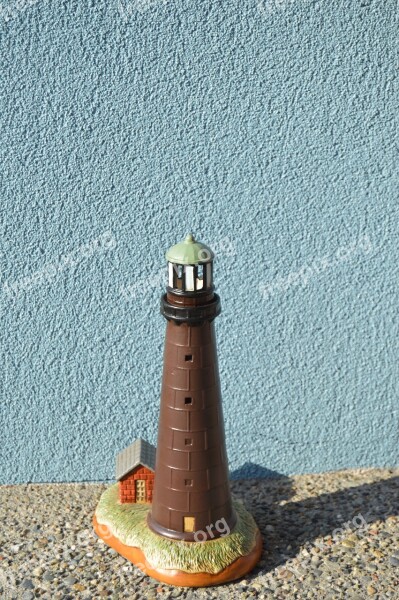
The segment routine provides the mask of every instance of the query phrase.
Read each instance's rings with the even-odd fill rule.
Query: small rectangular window
[[[197,266],[196,289],[198,290],[203,289],[204,279],[203,277],[204,273],[204,269],[202,264],[201,264]]]
[[[206,281],[207,287],[210,287],[212,283],[212,263],[207,263],[206,266]]]
[[[194,267],[192,266],[185,266],[185,289],[189,291],[194,291]]]
[[[173,288],[174,286],[174,273],[173,264],[171,263],[169,263],[168,271],[169,271],[168,279],[168,283],[169,287]]]
[[[173,264],[174,272],[175,272],[174,281],[174,287],[177,289],[182,289],[183,285],[183,278],[182,280],[183,273],[183,269],[182,265],[179,265]]]
[[[136,480],[135,484],[136,494],[136,503],[145,503],[146,501],[146,484],[145,480]]]
[[[185,441],[185,445],[187,446],[191,446],[192,444],[192,438],[186,438]]]
[[[185,397],[185,404],[187,405],[191,405],[192,403],[192,398],[190,397]]]
[[[185,355],[185,361],[187,362],[191,361],[191,363],[193,358],[191,354],[187,354],[189,355]]]
[[[192,486],[192,479],[186,479],[184,480],[185,486]]]

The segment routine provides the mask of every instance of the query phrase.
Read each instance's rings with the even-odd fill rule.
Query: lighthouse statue
[[[96,533],[109,545],[152,577],[166,583],[193,587],[214,585],[239,578],[253,568],[260,558],[262,543],[260,534],[255,522],[242,503],[233,499],[230,490],[214,323],[221,310],[220,298],[213,289],[213,250],[190,235],[167,251],[168,277],[166,292],[161,296],[161,313],[167,319],[157,444],[157,448],[139,438],[117,455],[115,484],[102,493],[93,521]]]
[[[221,535],[214,525],[221,520],[231,530],[235,527],[236,519],[230,491],[215,337],[214,320],[220,313],[220,298],[214,291],[213,278],[213,251],[189,235],[182,242],[170,248],[166,255],[168,263],[168,288],[161,300],[161,312],[167,320],[155,477],[152,505],[148,520],[149,527],[155,532],[166,537],[188,541],[212,539]]]

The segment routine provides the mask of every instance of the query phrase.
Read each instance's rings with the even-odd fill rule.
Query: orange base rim
[[[93,522],[94,529],[99,538],[125,558],[131,562],[149,576],[163,583],[184,587],[204,587],[217,585],[235,580],[243,576],[253,569],[259,560],[262,552],[262,539],[259,530],[257,530],[255,546],[251,552],[247,555],[240,557],[227,567],[218,573],[212,574],[204,572],[198,573],[188,573],[180,570],[162,569],[152,567],[148,562],[144,554],[139,548],[125,545],[118,538],[111,534],[107,526],[98,524],[96,517],[94,515]]]

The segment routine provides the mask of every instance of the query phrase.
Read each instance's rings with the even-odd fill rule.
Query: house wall
[[[146,480],[147,500],[148,502],[152,502],[154,476],[154,472],[147,468],[142,466],[138,466],[119,481],[119,498],[121,503],[131,503],[136,501],[136,495],[135,484],[136,480]]]
[[[398,461],[399,378],[398,345],[398,182],[397,131],[398,47],[397,0],[113,0],[109,2],[5,0],[0,8],[0,317],[0,483],[113,480],[115,455],[139,435],[156,444],[165,321],[159,314],[159,300],[166,281],[165,250],[191,231],[216,251],[215,282],[223,306],[216,327],[229,468],[243,475],[315,472],[349,467],[395,465]]]

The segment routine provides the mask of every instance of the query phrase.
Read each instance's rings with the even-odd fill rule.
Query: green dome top
[[[168,262],[184,265],[192,265],[208,263],[213,260],[214,254],[209,247],[195,240],[192,234],[188,234],[184,240],[173,246],[166,252],[166,258]]]

